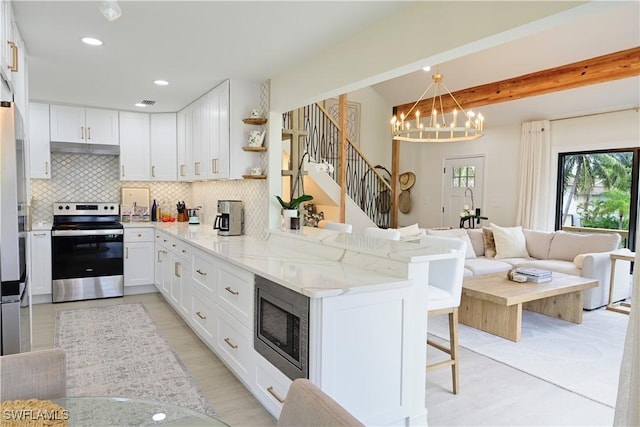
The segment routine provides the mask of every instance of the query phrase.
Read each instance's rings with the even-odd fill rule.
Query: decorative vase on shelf
[[[286,230],[292,229],[291,222],[291,218],[298,218],[299,213],[297,209],[283,209],[282,212],[283,212],[284,222],[284,226]]]

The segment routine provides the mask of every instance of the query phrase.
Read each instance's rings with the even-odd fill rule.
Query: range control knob
[[[66,210],[70,210],[70,206],[68,205],[66,205],[65,208]]]
[[[63,209],[63,206],[62,205],[58,205],[58,209],[61,210]]]

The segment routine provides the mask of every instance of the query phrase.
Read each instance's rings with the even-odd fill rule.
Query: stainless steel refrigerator
[[[25,148],[22,118],[12,102],[2,101],[0,105],[0,272],[1,279],[0,298],[0,354],[11,354],[31,350],[31,305],[27,274],[26,251],[28,228],[29,222],[26,195],[27,183],[25,165]]]

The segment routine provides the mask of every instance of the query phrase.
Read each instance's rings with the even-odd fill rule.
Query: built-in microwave
[[[308,297],[262,277],[255,275],[255,322],[254,345],[255,350],[292,380],[298,378],[308,378],[309,305],[310,305]]]

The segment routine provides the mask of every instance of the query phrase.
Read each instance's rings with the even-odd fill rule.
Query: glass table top
[[[223,427],[228,425],[220,420],[211,416],[182,407],[162,402],[137,399],[110,397],[68,397],[66,398],[52,399],[52,402],[64,408],[63,416],[68,417],[68,426],[154,426],[159,425],[182,426],[218,426]]]

